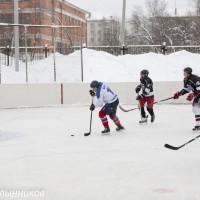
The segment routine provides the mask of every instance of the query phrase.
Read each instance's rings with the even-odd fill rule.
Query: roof
[[[74,5],[65,0],[59,0],[62,1],[71,7],[76,9],[86,14],[89,14],[90,16],[90,12],[89,12]]]

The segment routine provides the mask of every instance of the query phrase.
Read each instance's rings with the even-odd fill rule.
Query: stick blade
[[[89,136],[90,135],[90,131],[89,133],[84,133],[84,136]]]
[[[127,112],[127,110],[126,110],[119,105],[119,107],[123,112]]]
[[[179,148],[180,147],[175,147],[168,144],[165,144],[164,147],[172,150],[178,150]]]

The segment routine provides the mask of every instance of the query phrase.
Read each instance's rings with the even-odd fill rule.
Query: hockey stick
[[[88,133],[84,133],[84,136],[89,136],[91,134],[91,130],[92,120],[92,113],[93,111],[91,109],[90,122],[90,129]],[[92,98],[92,105],[93,103],[93,96]]]
[[[198,136],[194,138],[182,145],[178,147],[172,146],[168,144],[165,144],[164,147],[165,147],[172,150],[177,150],[185,146],[195,140],[200,137],[200,135],[198,135]]]
[[[138,109],[140,110],[141,106],[140,108],[140,104],[138,100],[138,107],[137,108],[129,109],[127,110],[123,108],[123,107],[119,105],[119,107],[123,112],[127,112]],[[139,93],[137,93],[138,95],[139,97]]]
[[[122,108],[124,107],[120,106],[119,107],[123,112],[127,112],[132,111],[138,109],[140,109],[140,107],[131,109],[127,109],[129,110]],[[156,104],[160,102],[166,101],[172,99],[173,99],[173,97],[169,97],[171,98],[168,98],[161,100],[158,101],[153,103],[154,104]]]
[[[127,112],[138,109],[140,108],[127,109],[124,109],[123,107],[119,105],[119,107],[123,112]]]

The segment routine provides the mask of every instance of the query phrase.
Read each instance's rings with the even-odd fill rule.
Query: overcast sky
[[[101,13],[104,15],[115,15],[121,17],[123,0],[66,0],[66,1],[83,9],[92,13]],[[170,14],[174,13],[175,7],[175,1],[176,1],[176,6],[178,10],[178,15],[186,13],[187,10],[188,12],[189,6],[189,0],[169,0],[165,0],[166,4],[167,3]],[[126,15],[128,18],[131,14],[132,9],[133,10],[134,5],[140,5],[144,7],[145,7],[145,1],[147,0],[126,0]]]

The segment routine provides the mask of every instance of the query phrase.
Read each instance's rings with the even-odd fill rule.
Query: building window
[[[31,0],[29,0],[19,0],[19,2],[27,2]]]
[[[0,15],[1,22],[6,23],[13,23],[13,14],[9,13],[4,13]]]
[[[91,38],[91,42],[94,42],[94,38]]]
[[[101,38],[98,38],[99,43],[101,40]]]
[[[11,3],[13,1],[11,0],[0,0],[0,3]]]
[[[19,23],[22,24],[30,24],[30,14],[26,13],[20,13],[19,16]]]

